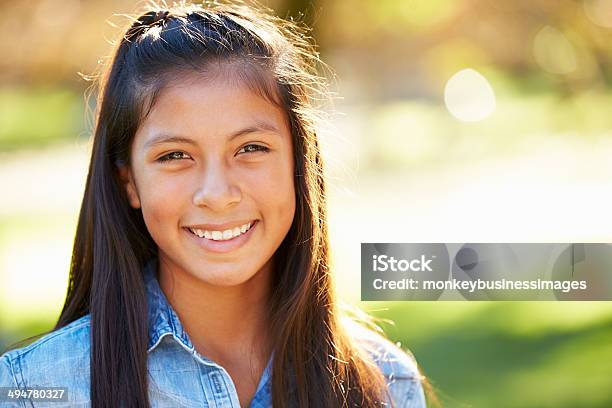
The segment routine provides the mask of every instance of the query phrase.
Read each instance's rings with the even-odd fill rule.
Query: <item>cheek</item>
[[[278,160],[269,162],[271,163],[252,177],[249,183],[249,188],[251,193],[262,207],[262,211],[274,214],[276,217],[281,216],[284,218],[290,217],[292,221],[295,207],[295,198],[293,172],[293,167],[291,161]]]
[[[146,182],[146,186],[142,189],[140,194],[143,216],[147,225],[150,230],[163,230],[164,228],[177,225],[182,209],[189,200],[188,191],[181,178],[167,178],[151,178]]]
[[[275,243],[283,238],[289,230],[293,221],[296,206],[292,163],[283,159],[274,158],[256,171],[248,171],[243,174],[243,189],[263,218],[264,222],[263,226]]]

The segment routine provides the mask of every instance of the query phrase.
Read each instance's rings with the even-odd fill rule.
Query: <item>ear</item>
[[[141,207],[141,205],[137,190],[134,181],[131,170],[129,165],[121,164],[117,166],[118,174],[122,184],[126,190],[127,197],[131,207],[136,209]]]

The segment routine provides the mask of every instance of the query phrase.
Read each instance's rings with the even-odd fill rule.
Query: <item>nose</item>
[[[214,211],[221,211],[226,209],[233,204],[240,202],[241,198],[241,193],[240,189],[232,179],[230,171],[221,163],[217,162],[209,162],[205,168],[203,174],[199,179],[197,184],[198,186],[193,196],[193,201],[194,205],[207,207]]]

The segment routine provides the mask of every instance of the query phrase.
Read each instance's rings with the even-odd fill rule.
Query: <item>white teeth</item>
[[[198,229],[190,229],[194,234],[200,237],[204,237],[204,232],[202,230]]]
[[[199,237],[218,241],[221,240],[227,240],[232,239],[246,232],[250,229],[252,224],[248,223],[241,226],[226,230],[222,231],[210,231],[192,228],[190,228],[190,231]]]

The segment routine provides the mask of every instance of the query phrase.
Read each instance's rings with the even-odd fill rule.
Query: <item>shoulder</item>
[[[390,395],[396,407],[426,407],[421,374],[414,356],[408,351],[404,350],[380,334],[355,322],[347,322],[345,324],[354,342],[377,366],[385,378]]]
[[[2,355],[2,360],[11,364],[34,362],[40,367],[51,365],[55,366],[60,361],[66,359],[73,359],[83,352],[89,352],[90,315],[86,315],[78,319],[59,329],[47,334],[28,345],[17,349],[11,350]]]
[[[366,328],[354,322],[355,327],[350,330],[351,336],[361,349],[367,353],[377,365],[385,377],[400,379],[406,379],[418,381],[421,377],[414,356],[409,352],[405,351],[382,335],[372,330]]]
[[[38,386],[43,387],[67,387],[69,399],[73,401],[85,390],[89,391],[90,331],[90,315],[86,315],[59,329],[45,335],[34,342],[24,347],[8,351],[0,357],[0,386],[8,386],[21,388]]]

